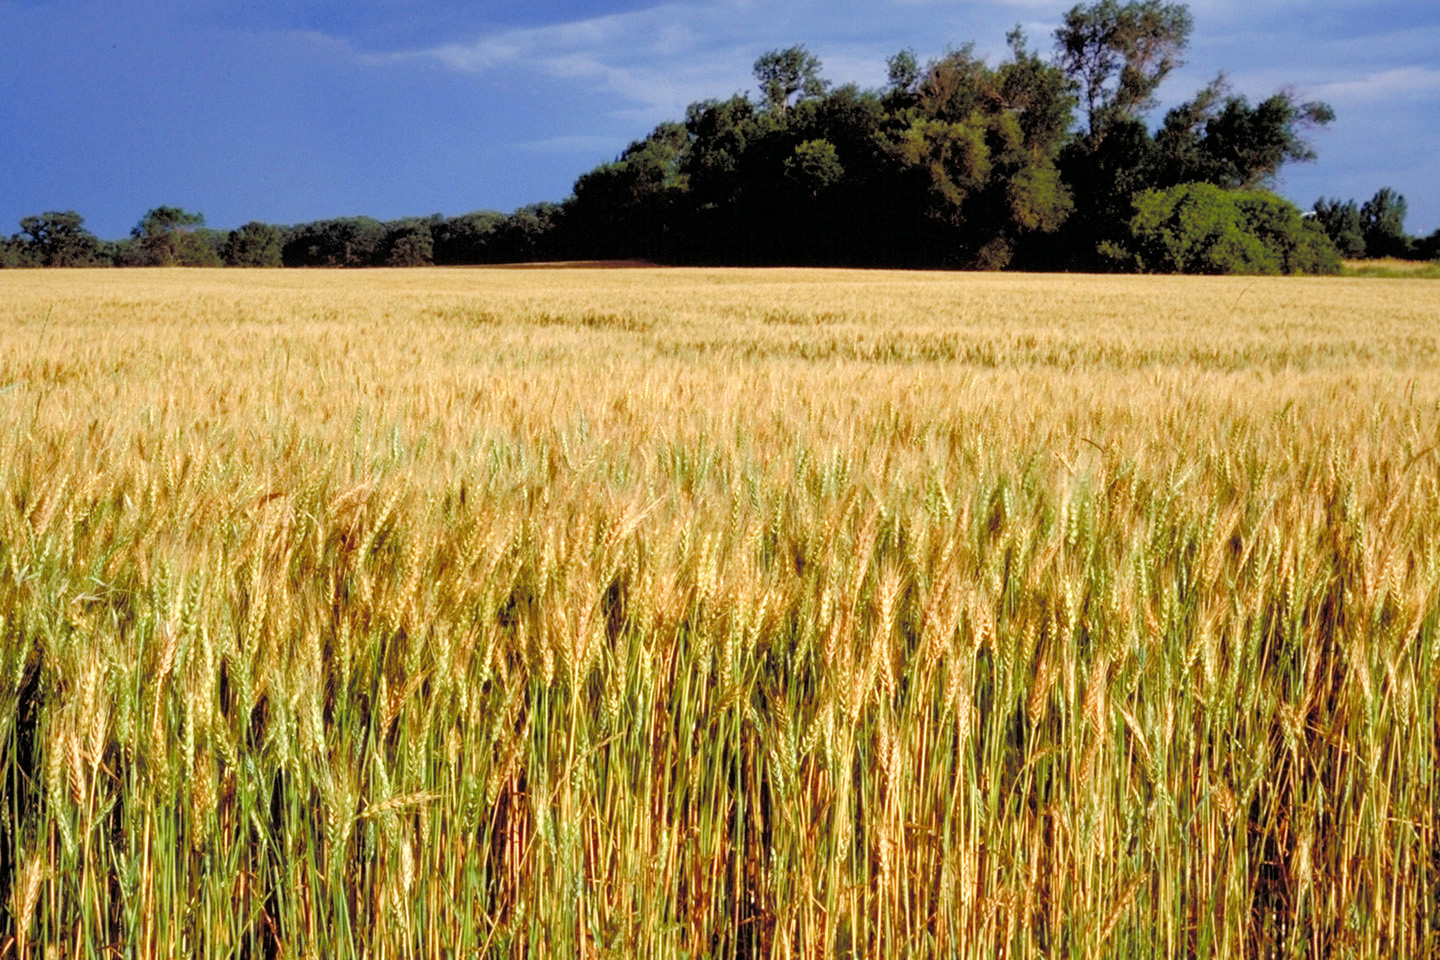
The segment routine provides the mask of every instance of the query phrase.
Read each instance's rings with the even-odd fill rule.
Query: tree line
[[[548,257],[548,239],[561,208],[553,204],[536,204],[508,214],[482,211],[449,218],[438,215],[384,222],[367,217],[334,218],[287,227],[255,221],[229,232],[205,228],[203,215],[171,206],[149,210],[125,240],[102,241],[85,228],[83,218],[74,211],[52,212],[21,218],[21,232],[0,244],[0,266],[128,266],[357,267],[522,262]]]
[[[1281,91],[1255,104],[1231,90],[1222,73],[1151,126],[1159,86],[1181,64],[1193,24],[1187,6],[1158,0],[1100,0],[1065,13],[1048,56],[1032,48],[1018,27],[1009,34],[1007,56],[992,66],[966,45],[922,64],[908,49],[889,58],[887,82],[879,90],[831,84],[819,59],[802,46],[765,53],[753,66],[759,94],[693,103],[682,119],[662,123],[615,158],[580,176],[569,199],[503,214],[490,211],[385,222],[358,216],[283,227],[254,221],[230,232],[208,230],[201,215],[171,207],[151,209],[124,241],[100,242],[72,210],[26,217],[0,253],[3,265],[401,266],[585,259],[636,259],[689,264],[894,266],[1223,273],[1331,273],[1346,257],[1440,256],[1440,231],[1420,240],[1404,233],[1405,199],[1386,187],[1364,204],[1321,198],[1307,215],[1269,190],[1282,166],[1315,158],[1309,134],[1334,120],[1330,106]]]

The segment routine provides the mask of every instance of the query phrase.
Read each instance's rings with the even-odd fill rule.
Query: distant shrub
[[[1135,214],[1129,224],[1130,242],[1124,246],[1109,244],[1103,251],[1124,268],[1153,273],[1222,274],[1334,274],[1339,272],[1342,258],[1320,224],[1305,221],[1293,204],[1265,191],[1229,191],[1209,184],[1193,183],[1162,190],[1145,190],[1133,199]]]
[[[1419,259],[1440,262],[1440,228],[1427,237],[1415,242],[1415,254]]]
[[[229,233],[220,251],[225,266],[266,267],[278,267],[282,265],[282,232],[277,226],[258,221],[252,221]]]
[[[382,263],[386,266],[397,267],[429,266],[434,263],[434,244],[431,225],[424,221],[403,221],[387,225],[387,235],[381,250]]]
[[[438,264],[471,264],[491,262],[496,259],[495,242],[498,232],[507,220],[506,215],[495,211],[477,211],[441,221],[431,228],[433,261]]]
[[[25,244],[18,240],[6,240],[0,239],[0,269],[34,266],[33,259]]]
[[[293,228],[284,239],[281,249],[283,265],[289,267],[370,267],[383,262],[383,250],[388,231],[383,223],[368,217],[352,217],[305,223]]]

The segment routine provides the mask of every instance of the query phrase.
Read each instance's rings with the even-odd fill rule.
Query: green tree
[[[1193,99],[1169,111],[1156,137],[1157,179],[1165,185],[1202,181],[1230,189],[1252,189],[1271,183],[1282,164],[1312,161],[1317,155],[1304,134],[1332,122],[1335,114],[1329,105],[1319,101],[1301,102],[1289,91],[1281,91],[1252,107],[1245,96],[1231,95],[1223,75],[1201,90]]]
[[[814,197],[837,184],[844,178],[845,170],[840,161],[834,144],[822,139],[802,141],[785,162],[785,173],[790,179]]]
[[[0,241],[0,269],[7,269],[36,266],[28,245],[17,235]]]
[[[1360,208],[1366,247],[1366,256],[1371,258],[1388,257],[1405,258],[1413,254],[1413,242],[1406,233],[1404,224],[1408,211],[1408,205],[1405,197],[1389,187],[1383,187]]]
[[[1119,3],[1114,0],[1102,0],[1088,6],[1080,4],[1070,9],[1055,34],[1059,62],[1078,87],[1085,108],[1089,135],[1099,141],[1114,122],[1140,116],[1155,104],[1155,90],[1174,69],[1182,64],[1181,55],[1187,45],[1193,22],[1186,5],[1153,1]]]
[[[205,222],[203,214],[189,212],[177,207],[164,206],[151,209],[132,231],[132,238],[137,242],[140,266],[220,266],[220,259],[207,238],[199,233]]]
[[[929,63],[916,87],[913,106],[901,114],[903,124],[889,137],[895,156],[903,167],[922,173],[930,188],[929,216],[948,224],[955,234],[954,262],[988,268],[1008,266],[1029,234],[1055,231],[1070,214],[1072,200],[1055,163],[1072,121],[1074,98],[1062,72],[1025,49],[1023,34],[1011,33],[1011,57],[994,69],[975,57],[968,45]]]
[[[601,166],[579,178],[574,189],[577,199],[612,211],[647,200],[684,187],[686,178],[681,169],[681,160],[689,139],[684,125],[668,122],[660,125],[645,139],[631,143],[616,161]]]
[[[921,78],[921,71],[919,63],[913,50],[907,48],[898,52],[887,60],[887,93],[892,97],[897,96],[908,97],[914,90]]]
[[[1218,274],[1234,273],[1276,274],[1280,272],[1280,261],[1258,238],[1245,229],[1243,214],[1231,193],[1207,184],[1189,184],[1167,190],[1148,190],[1138,194],[1134,201],[1135,215],[1129,225],[1134,243],[1129,251],[1134,267],[1144,272]]]
[[[1365,224],[1359,207],[1354,200],[1341,201],[1337,198],[1330,200],[1321,197],[1313,206],[1314,218],[1330,239],[1342,256],[1349,258],[1359,258],[1364,256],[1366,251]]]
[[[16,259],[26,259],[41,266],[54,267],[89,266],[101,261],[101,242],[84,227],[83,217],[75,211],[49,211],[39,215],[23,217],[19,223],[23,237],[16,238],[19,245],[26,249]]]
[[[221,259],[226,266],[258,267],[278,267],[282,265],[282,232],[277,226],[257,221],[252,221],[228,234],[220,253]]]
[[[381,262],[387,230],[384,224],[370,217],[352,217],[331,219],[302,224],[292,229],[282,245],[282,259],[285,266],[329,267],[365,267],[374,266]]]
[[[502,213],[487,210],[474,212],[446,219],[432,227],[434,263],[452,265],[494,262],[495,253],[493,243],[497,233],[507,217]]]
[[[1263,191],[1230,191],[1211,184],[1196,183],[1139,193],[1134,202],[1135,215],[1129,223],[1130,241],[1125,247],[1114,243],[1106,249],[1120,263],[1143,272],[1209,274],[1321,274],[1338,272],[1341,258],[1318,224],[1306,223],[1297,209],[1287,201]]]
[[[1340,254],[1321,226],[1312,219],[1304,217],[1294,204],[1267,190],[1233,191],[1232,196],[1240,209],[1247,229],[1279,255],[1282,274],[1328,275],[1338,273],[1342,265]]]
[[[497,232],[494,243],[498,262],[529,262],[553,259],[557,251],[552,247],[558,225],[563,219],[563,208],[557,204],[543,202],[520,207],[505,218]]]
[[[689,144],[689,135],[684,125],[668,121],[657,126],[644,140],[632,142],[616,160],[582,175],[575,184],[573,197],[566,205],[565,216],[570,242],[579,245],[587,255],[601,258],[664,257],[676,214],[675,205],[687,190],[688,177],[682,169],[682,161]]]
[[[687,110],[685,126],[690,138],[690,146],[682,160],[681,167],[700,206],[722,206],[733,202],[743,187],[738,177],[741,160],[763,133],[753,103],[744,97],[736,96],[724,101],[708,100],[691,104]]]
[[[765,106],[773,113],[783,115],[790,109],[792,97],[811,98],[822,96],[829,86],[820,74],[822,63],[803,46],[796,45],[786,49],[767,52],[755,61],[753,68]]]
[[[411,267],[431,265],[434,261],[434,243],[431,222],[423,220],[406,220],[387,225],[387,232],[380,258],[382,265],[392,267]]]

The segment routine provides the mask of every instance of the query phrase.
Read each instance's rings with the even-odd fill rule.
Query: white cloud
[[[551,78],[585,81],[592,87],[615,94],[649,114],[674,114],[693,100],[712,95],[743,78],[749,61],[737,52],[750,46],[736,22],[745,4],[732,2],[700,7],[669,5],[547,26],[512,29],[427,49],[372,57],[372,63],[430,59],[457,71],[488,74],[500,70],[534,71]]]
[[[1440,69],[1418,66],[1410,66],[1371,73],[1349,79],[1323,84],[1314,90],[1319,98],[1342,105],[1356,105],[1402,101],[1433,100],[1440,92]]]
[[[656,119],[679,116],[689,102],[754,89],[750,66],[762,51],[803,42],[825,62],[825,74],[836,83],[882,84],[885,58],[906,45],[917,46],[922,57],[939,54],[950,45],[976,40],[981,51],[999,55],[1016,10],[1036,12],[1058,8],[1055,0],[992,0],[974,5],[929,0],[797,0],[717,0],[711,3],[666,3],[639,10],[551,25],[503,30],[419,50],[368,56],[369,63],[427,60],[467,73],[532,72],[551,78],[584,82],[589,89],[610,93],[627,104],[610,111],[613,117]],[[1037,31],[1032,42],[1046,47],[1049,35]]]

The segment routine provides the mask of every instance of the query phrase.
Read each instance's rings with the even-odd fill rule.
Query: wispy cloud
[[[1434,100],[1440,96],[1440,69],[1417,66],[1384,70],[1321,85],[1315,91],[1320,98],[1344,105],[1357,105],[1419,100]]]
[[[369,63],[427,60],[466,73],[491,74],[501,71],[533,72],[556,79],[578,81],[615,96],[644,113],[675,113],[688,103],[745,80],[749,42],[745,31],[736,27],[736,18],[747,4],[735,1],[700,7],[668,4],[632,12],[578,20],[560,24],[505,30],[420,50],[367,56]]]
[[[494,31],[420,49],[366,56],[370,63],[429,61],[460,72],[489,75],[511,71],[579,82],[620,99],[612,116],[651,119],[677,115],[692,101],[752,89],[751,64],[765,50],[803,42],[824,59],[827,75],[836,81],[876,85],[884,80],[884,58],[904,46],[916,46],[923,56],[938,54],[948,45],[977,40],[982,50],[1002,50],[1004,35],[1018,12],[1037,13],[1057,7],[1056,0],[1000,0],[960,5],[939,0],[775,0],[720,0],[710,3],[665,3],[638,10],[550,25]]]

